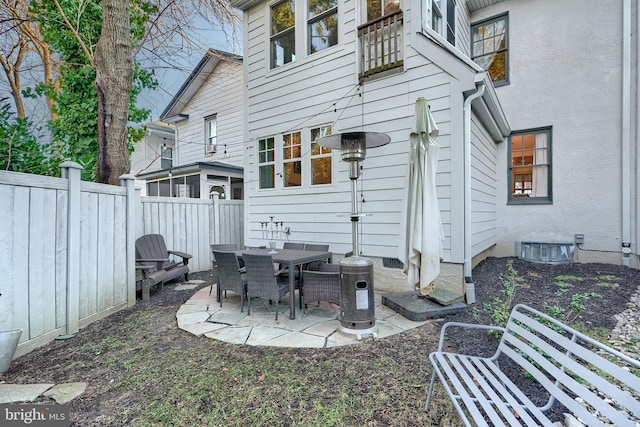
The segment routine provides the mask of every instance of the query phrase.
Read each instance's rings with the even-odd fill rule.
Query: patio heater
[[[351,197],[352,212],[350,216],[352,227],[352,246],[353,256],[342,259],[340,263],[340,305],[341,309],[339,330],[345,333],[357,335],[358,340],[367,335],[376,336],[373,270],[373,261],[360,255],[358,224],[361,215],[358,211],[357,196],[357,180],[360,175],[360,162],[364,161],[367,149],[383,146],[390,142],[390,137],[383,133],[359,131],[330,135],[319,139],[318,144],[326,148],[341,150],[341,159],[349,163],[352,199]]]

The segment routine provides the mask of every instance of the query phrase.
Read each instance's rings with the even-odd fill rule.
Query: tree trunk
[[[119,177],[129,172],[130,168],[127,144],[127,134],[128,112],[133,76],[129,27],[129,3],[125,0],[102,0],[102,28],[101,35],[95,49],[96,85],[98,96],[98,155],[96,181],[119,186]]]

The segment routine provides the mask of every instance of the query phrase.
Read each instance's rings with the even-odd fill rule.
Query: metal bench
[[[520,425],[535,426],[552,424],[545,414],[557,401],[586,425],[603,425],[603,419],[617,426],[637,426],[633,418],[640,419],[640,373],[640,362],[571,328],[544,313],[520,304],[513,308],[505,328],[454,322],[447,323],[442,327],[438,349],[429,356],[434,369],[424,411],[429,409],[436,377],[440,380],[466,426],[477,425]],[[489,358],[443,351],[447,329],[451,327],[465,327],[503,331],[496,353]],[[526,393],[515,385],[516,377],[526,375],[548,392],[548,400],[537,406]]]

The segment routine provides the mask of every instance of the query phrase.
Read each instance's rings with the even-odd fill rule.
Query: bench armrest
[[[179,256],[180,257],[184,259],[188,259],[192,258],[192,255],[180,251],[168,250],[168,253]]]
[[[478,324],[467,323],[455,322],[448,322],[443,325],[441,329],[438,347],[438,352],[442,351],[447,329],[450,327],[459,327],[475,329],[491,330],[495,330],[504,332],[505,328],[497,326]]]

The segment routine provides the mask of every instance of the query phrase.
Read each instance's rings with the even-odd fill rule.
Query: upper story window
[[[447,40],[450,44],[455,45],[456,0],[427,0],[427,9],[426,18],[428,26],[431,28]]]
[[[301,132],[295,132],[293,133],[285,134],[283,140],[283,180],[284,178],[283,187],[301,186],[302,182],[302,151]]]
[[[295,61],[295,4],[294,0],[285,0],[271,6],[271,36],[270,40],[271,50],[271,68],[275,68],[291,62]]]
[[[205,131],[206,137],[205,150],[205,154],[211,154],[216,152],[217,136],[217,118],[215,115],[205,119]]]
[[[381,17],[392,13],[400,10],[400,0],[367,0],[367,23]]]
[[[168,169],[172,168],[173,152],[173,151],[172,147],[169,147],[165,145],[164,144],[161,148],[161,169]]]
[[[308,0],[308,23],[309,45],[309,54],[315,53],[337,44],[338,40],[338,27],[337,0]]]
[[[259,180],[259,189],[275,188],[275,141],[273,137],[258,140],[258,158]]]
[[[495,86],[509,84],[508,65],[508,16],[505,14],[472,25],[471,30],[471,55],[474,62],[475,62],[488,72]]]
[[[332,150],[321,146],[317,143],[317,139],[331,134],[331,126],[324,126],[311,129],[311,185],[332,184]]]
[[[509,204],[520,204],[551,203],[552,199],[551,182],[551,127],[517,132],[513,132],[510,138],[509,151],[510,164],[509,169],[509,182],[510,190],[508,200]]]

